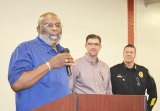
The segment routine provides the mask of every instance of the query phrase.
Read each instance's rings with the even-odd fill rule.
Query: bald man
[[[70,90],[69,89],[69,82],[66,69],[66,66],[70,66],[73,65],[73,59],[71,55],[67,53],[60,53],[63,49],[63,48],[59,43],[60,40],[62,36],[62,27],[61,22],[59,18],[56,14],[49,12],[47,12],[39,17],[37,29],[38,33],[38,35],[35,39],[25,42],[21,43],[13,52],[10,60],[9,69],[8,79],[11,86],[11,87],[16,94],[16,111],[29,111],[47,103],[53,101],[69,94]]]

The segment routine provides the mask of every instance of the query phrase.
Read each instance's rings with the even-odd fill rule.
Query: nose
[[[53,30],[57,30],[59,28],[55,25],[54,25],[50,28]]]
[[[92,48],[96,48],[96,45],[94,44],[93,43]]]

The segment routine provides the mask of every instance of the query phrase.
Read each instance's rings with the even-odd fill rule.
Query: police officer
[[[136,53],[136,48],[134,47],[135,46],[130,44],[126,46],[125,46],[123,51],[123,55],[124,59],[123,63],[115,65],[116,66],[111,67],[111,74],[112,90],[113,94],[131,95],[145,95],[145,91],[147,90],[147,94],[149,95],[147,102],[147,110],[150,111],[151,111],[156,102],[157,98],[157,91],[155,82],[153,78],[154,77],[151,77],[148,71],[148,69],[142,66],[135,64],[134,59],[135,61]]]

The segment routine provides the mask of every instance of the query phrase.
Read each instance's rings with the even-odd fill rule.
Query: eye
[[[94,46],[92,45],[96,46],[100,46],[100,44],[98,43],[86,43],[90,46]]]
[[[43,25],[49,28],[54,28],[52,27],[61,28],[62,27],[61,23],[51,24],[53,23],[47,23]]]
[[[62,27],[61,23],[56,23],[55,26],[59,28]]]

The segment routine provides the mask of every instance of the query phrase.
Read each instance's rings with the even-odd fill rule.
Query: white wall
[[[127,7],[126,0],[120,0],[122,1],[116,0],[46,0],[18,0],[14,1],[6,0],[0,0],[0,11],[1,15],[0,20],[1,20],[0,29],[1,33],[0,42],[1,40],[0,48],[1,46],[0,55],[0,82],[1,80],[0,89],[1,94],[0,99],[0,111],[15,111],[15,101],[14,92],[10,88],[7,78],[7,73],[10,56],[13,51],[17,45],[24,41],[26,41],[35,38],[37,35],[36,29],[38,17],[43,13],[49,11],[57,13],[60,17],[63,25],[63,37],[61,42],[64,47],[68,47],[71,51],[71,53],[75,59],[79,57],[84,55],[85,51],[84,45],[85,43],[85,37],[89,34],[93,33],[98,34],[102,37],[102,41],[103,47],[101,52],[99,56],[110,65],[114,64],[121,61],[121,50],[117,50],[117,48],[122,48],[127,41]]]
[[[1,34],[0,41],[1,41],[0,46],[0,84],[0,111],[15,111],[15,101],[14,92],[10,88],[7,78],[8,69],[8,65],[11,54],[17,45],[24,41],[30,40],[36,37],[37,35],[36,29],[38,17],[45,12],[51,11],[56,13],[60,16],[63,26],[63,37],[61,43],[64,47],[68,47],[71,51],[71,53],[75,59],[79,57],[84,55],[85,51],[84,45],[85,43],[85,39],[88,34],[94,33],[100,35],[102,38],[102,43],[103,47],[99,55],[100,58],[106,62],[111,66],[120,62],[122,62],[122,52],[123,48],[127,43],[127,0],[24,0],[18,0],[14,1],[6,0],[0,0],[0,14],[1,12],[0,18],[1,22],[0,27]],[[139,42],[137,37],[136,41],[138,53],[137,51],[137,62],[145,64],[148,62],[150,66],[148,66],[154,74],[158,74],[158,62],[156,63],[152,62],[152,64],[157,64],[156,67],[152,67],[151,62],[154,59],[149,56],[143,56],[141,49],[144,49],[144,46],[141,45],[141,42]],[[152,34],[152,32],[147,31],[142,33],[138,31],[142,28],[138,26],[136,36],[142,35],[146,37],[147,33]],[[136,10],[138,10],[145,7],[142,5],[136,6]],[[159,40],[158,37],[158,31],[157,32],[157,39],[155,42]],[[145,42],[145,47],[150,43]],[[150,49],[148,52],[154,51],[149,47]],[[140,17],[142,12],[138,12]],[[142,4],[141,2],[137,2],[137,4]],[[139,18],[136,18],[137,22],[139,21]],[[157,27],[153,27],[157,31]],[[156,54],[157,60],[158,58],[157,52]],[[157,42],[157,47],[160,46]],[[143,62],[144,58],[146,60]],[[155,106],[158,107],[158,104]]]
[[[135,18],[135,34],[137,50],[137,62],[144,65],[150,70],[150,74],[154,77],[157,84],[158,95],[160,95],[160,76],[159,78],[160,70],[160,31],[160,3],[152,4],[151,4],[147,6],[144,5],[143,0],[136,0],[135,5],[136,3],[135,10],[136,13]],[[159,98],[153,111],[160,111],[160,103]]]

